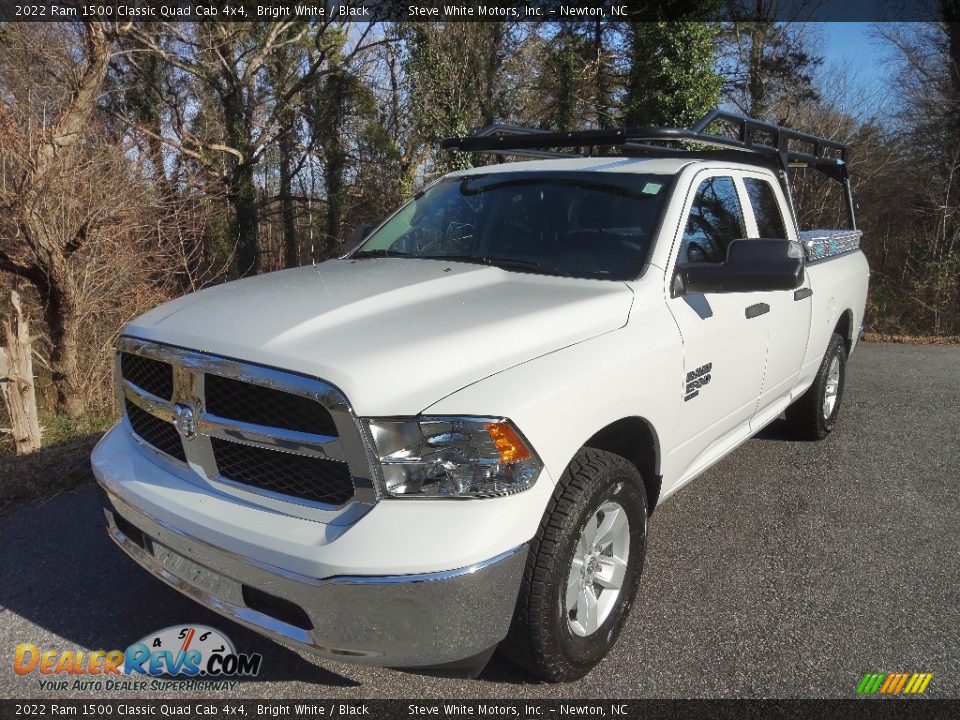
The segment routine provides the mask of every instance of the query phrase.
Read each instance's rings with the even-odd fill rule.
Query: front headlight
[[[467,417],[446,417],[442,416],[392,419],[365,419],[381,466],[385,492],[392,497],[487,497],[507,495],[526,490],[533,484],[543,466],[528,444],[509,420],[501,418]]]

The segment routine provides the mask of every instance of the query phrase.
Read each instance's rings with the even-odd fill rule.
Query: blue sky
[[[831,63],[849,69],[859,86],[866,90],[880,90],[887,84],[892,68],[888,60],[888,52],[881,42],[871,35],[872,22],[831,22],[829,23],[814,23],[823,34],[825,43],[819,50],[825,59],[825,63]]]
[[[877,36],[883,25],[875,22],[799,22],[793,23],[793,29],[801,34],[806,47],[812,54],[823,58],[816,83],[826,102],[863,121],[882,118],[895,109],[897,97],[889,91],[900,68],[896,53],[887,42]],[[855,4],[858,0],[849,0]]]

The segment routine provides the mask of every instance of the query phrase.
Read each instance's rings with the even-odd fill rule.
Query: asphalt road
[[[448,679],[306,659],[194,604],[138,568],[106,539],[92,485],[42,503],[24,505],[0,516],[0,698],[77,697],[77,693],[41,693],[36,674],[19,678],[12,670],[13,649],[20,641],[57,649],[123,648],[154,630],[181,623],[205,623],[226,631],[240,651],[264,654],[262,675],[239,684],[233,696],[291,699],[310,697],[478,697],[627,698],[650,697],[851,697],[866,672],[933,672],[927,696],[960,698],[960,347],[865,345],[851,359],[843,415],[836,431],[822,443],[793,442],[774,424],[665,503],[653,518],[646,566],[637,603],[621,640],[611,655],[582,681],[560,686],[542,685],[497,657],[477,680]]]

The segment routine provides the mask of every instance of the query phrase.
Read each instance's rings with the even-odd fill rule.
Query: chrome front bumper
[[[230,553],[188,535],[144,513],[102,487],[108,534],[129,556],[161,580],[210,609],[274,639],[323,656],[344,661],[396,667],[430,667],[454,663],[489,651],[507,635],[527,555],[525,544],[482,563],[445,572],[394,576],[344,576],[322,579],[311,578]]]

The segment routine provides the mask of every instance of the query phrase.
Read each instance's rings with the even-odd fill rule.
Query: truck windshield
[[[350,257],[400,257],[468,262],[498,266],[506,270],[576,277],[622,280],[636,277],[644,264],[663,210],[669,175],[597,172],[561,172],[537,173],[523,172],[476,174],[445,179],[416,196],[373,233]]]

